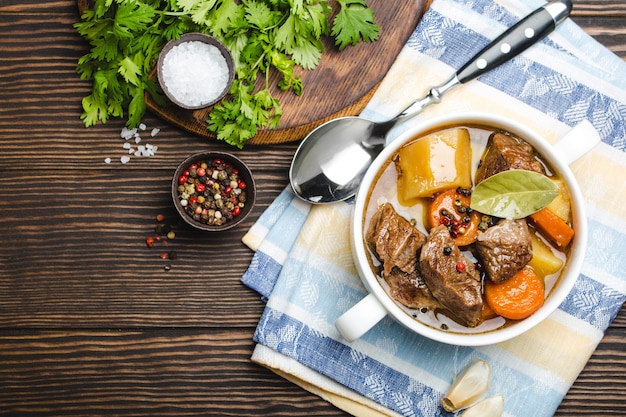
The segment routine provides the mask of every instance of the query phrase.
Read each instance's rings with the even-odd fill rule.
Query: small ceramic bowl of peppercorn
[[[256,187],[251,171],[243,161],[231,154],[223,152],[205,152],[192,155],[184,160],[175,171],[172,181],[171,191],[175,207],[184,221],[195,228],[205,231],[222,231],[232,228],[243,221],[250,213],[254,205],[256,192]]]

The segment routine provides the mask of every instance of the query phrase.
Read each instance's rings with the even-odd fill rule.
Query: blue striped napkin
[[[552,416],[626,299],[626,214],[623,210],[626,172],[626,63],[593,40],[568,19],[552,35],[523,54],[482,77],[447,93],[442,103],[429,107],[418,117],[423,120],[451,112],[472,110],[496,113],[522,122],[552,142],[586,119],[597,131],[603,141],[571,166],[586,199],[589,228],[589,247],[578,282],[561,307],[540,325],[511,341],[486,347],[458,347],[434,342],[413,333],[387,317],[353,344],[343,341],[332,322],[367,294],[353,265],[348,232],[351,208],[349,203],[313,207],[295,198],[289,189],[285,189],[242,239],[255,253],[250,266],[241,280],[260,294],[268,302],[254,337],[257,344],[252,359],[354,415],[450,416],[439,405],[454,376],[478,357],[487,360],[494,370],[491,392],[505,395],[505,416]],[[373,120],[387,119],[445,79],[497,35],[542,3],[536,0],[435,0],[407,43],[362,115]]]

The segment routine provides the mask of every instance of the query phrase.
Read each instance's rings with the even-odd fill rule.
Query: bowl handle
[[[335,321],[335,326],[347,342],[351,342],[358,339],[369,330],[383,318],[387,315],[387,311],[378,300],[374,294],[370,293],[358,303],[348,310]]]
[[[575,126],[565,135],[552,145],[561,159],[566,165],[570,165],[589,151],[602,141],[597,131],[589,121],[584,120]]]

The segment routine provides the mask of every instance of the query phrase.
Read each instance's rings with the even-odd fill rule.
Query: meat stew
[[[455,332],[470,333],[484,332],[503,327],[514,321],[494,313],[483,297],[486,282],[503,283],[523,268],[533,269],[541,279],[547,296],[560,277],[569,249],[555,245],[535,224],[530,218],[508,219],[482,215],[471,211],[472,223],[480,222],[480,229],[470,241],[456,239],[466,233],[466,228],[444,224],[439,220],[434,224],[430,207],[435,199],[443,193],[461,191],[469,196],[476,184],[500,172],[513,169],[539,172],[559,185],[559,203],[552,211],[559,212],[571,226],[568,192],[556,172],[524,141],[508,132],[476,125],[448,126],[421,136],[411,141],[387,160],[367,198],[364,222],[364,231],[370,266],[389,295],[413,318],[433,327]],[[413,157],[421,167],[410,167],[411,175],[431,177],[425,182],[422,177],[414,183],[437,184],[432,190],[407,190],[402,188],[413,181],[402,176],[411,162],[407,163],[407,149],[418,142],[418,151]],[[423,141],[433,137],[433,133],[458,152],[437,152],[437,146],[425,146]],[[408,239],[390,226],[394,224],[411,224],[408,234],[421,237]],[[403,270],[394,265],[390,260],[394,251],[402,254]],[[446,178],[436,178],[437,172],[448,172],[451,180],[446,186]],[[385,253],[381,257],[376,248],[385,245]],[[414,251],[412,260],[406,256],[409,247]],[[469,138],[469,147],[465,142],[465,137]],[[404,242],[396,245],[395,240]]]

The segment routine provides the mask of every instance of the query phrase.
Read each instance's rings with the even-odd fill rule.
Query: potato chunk
[[[549,275],[553,274],[559,271],[563,264],[563,260],[554,254],[551,248],[533,233],[531,233],[531,237],[533,256],[528,263],[542,279]]]
[[[551,178],[552,181],[557,185],[559,190],[559,195],[546,207],[566,222],[570,222],[570,199],[568,194],[567,187],[562,179],[557,179]]]
[[[416,198],[425,197],[430,197],[442,190],[459,187],[471,188],[471,151],[470,136],[468,130],[464,128],[452,128],[427,135],[409,144],[400,149],[395,163],[398,171],[398,198],[402,205],[413,205]]]

